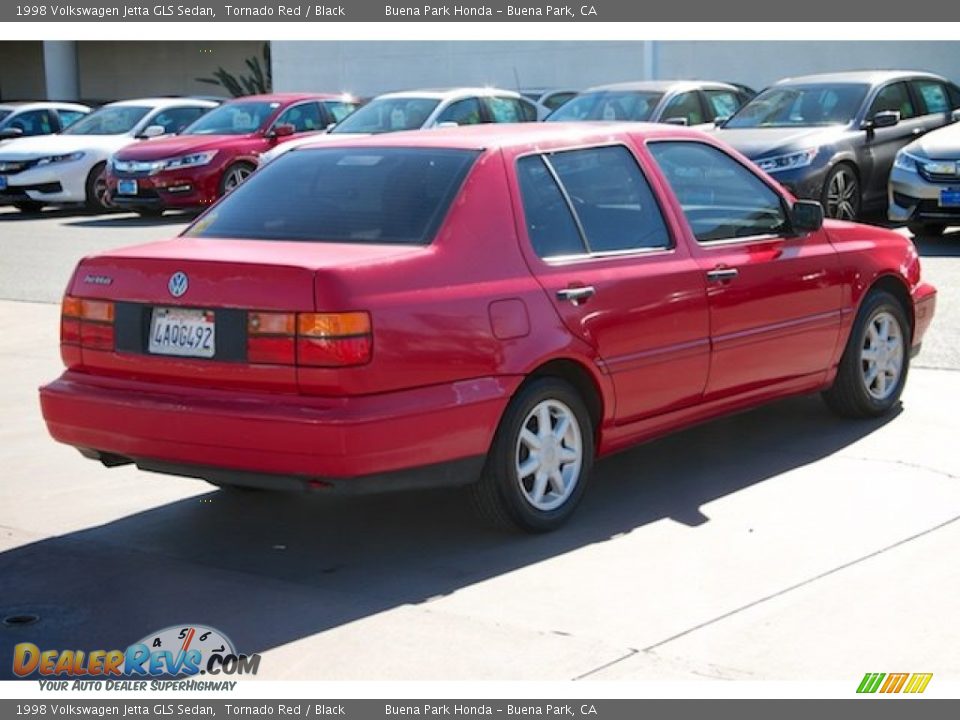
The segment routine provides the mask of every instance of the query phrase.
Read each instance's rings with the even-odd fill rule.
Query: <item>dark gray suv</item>
[[[887,196],[887,182],[897,151],[921,135],[951,122],[954,109],[960,108],[960,88],[945,79],[929,73],[905,71],[864,71],[816,75],[786,79],[770,86],[718,127],[718,136],[755,162],[798,197],[819,200],[829,217],[855,220],[865,209],[883,210]]]

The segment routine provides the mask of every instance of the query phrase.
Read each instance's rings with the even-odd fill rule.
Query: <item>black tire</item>
[[[510,402],[497,429],[480,481],[469,488],[472,502],[476,510],[484,520],[498,527],[517,528],[528,532],[539,533],[555,530],[568,520],[581,500],[591,473],[595,450],[593,422],[581,397],[571,385],[557,377],[536,378],[524,386]],[[518,453],[524,453],[520,446],[520,435],[525,425],[533,421],[532,412],[546,401],[570,411],[571,424],[575,421],[581,447],[579,473],[572,473],[569,493],[557,507],[548,510],[537,508],[526,495],[525,481],[535,482],[531,476],[524,478],[518,477],[517,465]],[[551,415],[551,427],[557,428]]]
[[[944,223],[911,223],[907,225],[910,232],[914,237],[938,237],[942,235],[948,226]]]
[[[910,360],[910,344],[912,333],[905,309],[898,299],[885,291],[874,290],[869,293],[861,306],[839,365],[837,374],[832,386],[821,395],[830,409],[842,417],[857,418],[870,418],[882,416],[890,411],[898,402],[907,378]],[[897,322],[902,350],[900,371],[892,390],[883,398],[875,397],[871,392],[864,376],[866,360],[862,357],[870,326],[883,312]]]
[[[43,207],[43,203],[36,201],[20,201],[12,203],[16,209],[24,213],[33,214],[41,212]]]
[[[222,197],[234,189],[237,185],[233,184],[235,178],[238,173],[244,175],[240,182],[244,181],[257,167],[252,164],[244,162],[239,162],[231,165],[225,170],[219,184],[219,197]]]
[[[840,162],[827,174],[821,193],[821,204],[827,217],[844,220],[855,220],[860,216],[861,208],[861,193],[858,174],[853,166],[848,163]]]
[[[85,186],[86,202],[86,207],[90,210],[96,212],[102,212],[111,208],[107,196],[106,180],[105,176],[106,172],[106,162],[101,162],[94,166],[88,175]]]
[[[135,208],[134,212],[141,217],[146,218],[158,218],[162,216],[164,212],[164,208]]]

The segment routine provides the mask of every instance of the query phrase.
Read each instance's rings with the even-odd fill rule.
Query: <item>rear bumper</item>
[[[912,347],[918,351],[924,336],[932,321],[935,312],[937,291],[933,286],[925,283],[920,283],[912,290],[912,296],[914,307],[914,329],[912,343]]]
[[[364,478],[375,484],[391,481],[384,475],[473,459],[461,467],[476,471],[463,482],[476,480],[496,427],[519,378],[485,378],[385,394],[347,398],[322,398],[290,394],[216,390],[116,379],[69,371],[40,390],[41,407],[49,432],[57,440],[80,449],[85,455],[103,460],[107,465],[135,462],[146,469],[205,478],[214,482],[280,486],[292,479],[298,482],[317,480],[333,485]],[[446,484],[455,484],[449,471],[433,468]]]

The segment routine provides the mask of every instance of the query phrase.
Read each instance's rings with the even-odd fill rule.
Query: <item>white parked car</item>
[[[359,136],[437,127],[495,123],[532,122],[539,118],[536,104],[516,92],[494,88],[457,88],[442,90],[418,90],[390,93],[378,96],[336,125],[324,136],[310,135],[284,143],[260,156],[259,165],[263,165],[296,147],[315,142],[324,137],[341,138],[347,136]]]
[[[24,212],[34,212],[49,204],[84,202],[93,210],[106,209],[106,184],[104,176],[108,159],[116,151],[134,142],[178,132],[218,104],[212,101],[186,98],[149,98],[117,102],[106,105],[73,124],[60,134],[11,140],[0,148],[0,202],[8,202]]]
[[[43,102],[16,102],[0,103],[0,145],[12,139],[58,133],[91,112],[91,108],[85,105],[74,103],[41,101]]]

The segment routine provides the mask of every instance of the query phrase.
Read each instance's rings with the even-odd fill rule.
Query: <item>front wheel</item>
[[[86,204],[87,208],[95,212],[102,212],[111,208],[106,177],[106,163],[102,162],[94,166],[88,175],[86,182]]]
[[[852,166],[842,163],[834,167],[828,175],[824,184],[821,201],[826,216],[837,219],[852,221],[856,220],[860,212],[861,198],[858,178]]]
[[[582,498],[592,467],[594,455],[593,425],[583,400],[572,386],[560,379],[545,377],[530,381],[511,401],[498,428],[480,481],[471,488],[474,505],[485,519],[499,526],[513,526],[529,532],[544,532],[556,529],[569,518]]]
[[[255,167],[248,163],[240,162],[232,165],[226,169],[220,183],[220,195],[221,197],[231,192],[246,180],[254,171]]]
[[[824,400],[833,411],[842,416],[860,418],[878,417],[888,413],[899,400],[905,383],[909,366],[910,327],[902,304],[891,294],[881,291],[873,291],[867,296],[858,315],[839,365],[837,375],[832,386],[823,393]]]

